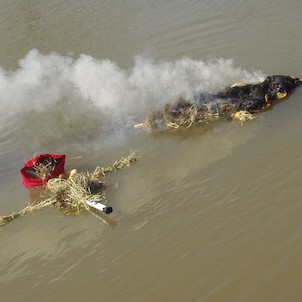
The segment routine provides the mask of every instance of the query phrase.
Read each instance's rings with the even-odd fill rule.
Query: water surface
[[[301,294],[302,237],[301,209],[301,108],[302,90],[298,89],[291,97],[242,127],[234,122],[217,123],[207,132],[197,129],[155,136],[133,129],[133,124],[141,121],[150,110],[159,108],[181,94],[189,96],[195,91],[215,92],[237,81],[256,81],[269,74],[289,74],[301,77],[301,22],[302,1],[240,1],[94,1],[7,1],[3,0],[0,12],[0,126],[0,212],[4,215],[24,208],[30,198],[20,184],[19,169],[34,153],[48,152],[67,153],[67,168],[74,167],[80,170],[93,170],[96,165],[107,165],[134,150],[138,150],[138,162],[125,170],[114,173],[106,178],[108,200],[114,211],[111,215],[117,226],[108,226],[90,214],[67,218],[58,210],[49,208],[15,220],[1,229],[0,291],[2,301],[141,301],[275,301],[299,301]]]

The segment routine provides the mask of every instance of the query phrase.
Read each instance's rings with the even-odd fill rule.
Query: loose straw
[[[162,109],[158,111],[152,112],[148,115],[142,123],[134,124],[134,128],[138,129],[142,128],[150,132],[172,131],[178,129],[186,129],[198,124],[206,128],[210,124],[220,119],[227,118],[229,115],[238,120],[242,123],[254,118],[253,115],[245,111],[236,112],[236,104],[222,102],[218,100],[203,104],[193,104],[187,101],[182,100],[176,103],[167,105]]]

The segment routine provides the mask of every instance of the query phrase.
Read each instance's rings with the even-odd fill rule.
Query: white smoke
[[[149,58],[137,57],[134,61],[133,68],[126,70],[119,67],[116,63],[109,60],[99,60],[87,55],[82,55],[77,59],[52,53],[47,55],[42,55],[36,50],[31,50],[24,59],[20,60],[18,69],[14,71],[6,71],[0,68],[0,123],[4,132],[10,128],[19,133],[20,137],[34,140],[38,144],[44,144],[46,140],[51,143],[61,139],[68,141],[94,140],[102,131],[111,130],[132,129],[132,125],[139,121],[152,110],[157,109],[180,96],[191,97],[195,91],[214,92],[219,90],[230,84],[240,81],[253,82],[263,78],[263,74],[258,71],[249,72],[234,66],[232,60],[221,59],[204,62],[185,58],[172,62],[161,61],[157,62]]]

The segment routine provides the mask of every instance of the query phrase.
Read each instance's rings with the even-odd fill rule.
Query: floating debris
[[[0,217],[0,226],[4,225],[18,217],[23,216],[37,210],[41,209],[45,207],[54,206],[62,210],[66,214],[78,214],[92,210],[87,203],[88,200],[92,200],[95,202],[100,202],[105,205],[107,201],[104,191],[105,187],[104,180],[106,174],[122,169],[129,166],[137,160],[136,152],[131,151],[131,153],[126,157],[114,162],[113,164],[107,167],[97,167],[92,173],[88,172],[78,172],[67,179],[59,178],[52,178],[46,183],[44,193],[36,203],[32,205],[29,205],[19,212],[6,216]]]

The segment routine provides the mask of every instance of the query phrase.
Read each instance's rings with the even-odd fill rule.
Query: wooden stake
[[[144,127],[144,123],[138,123],[140,124],[136,124],[135,123],[134,128],[139,129]]]

